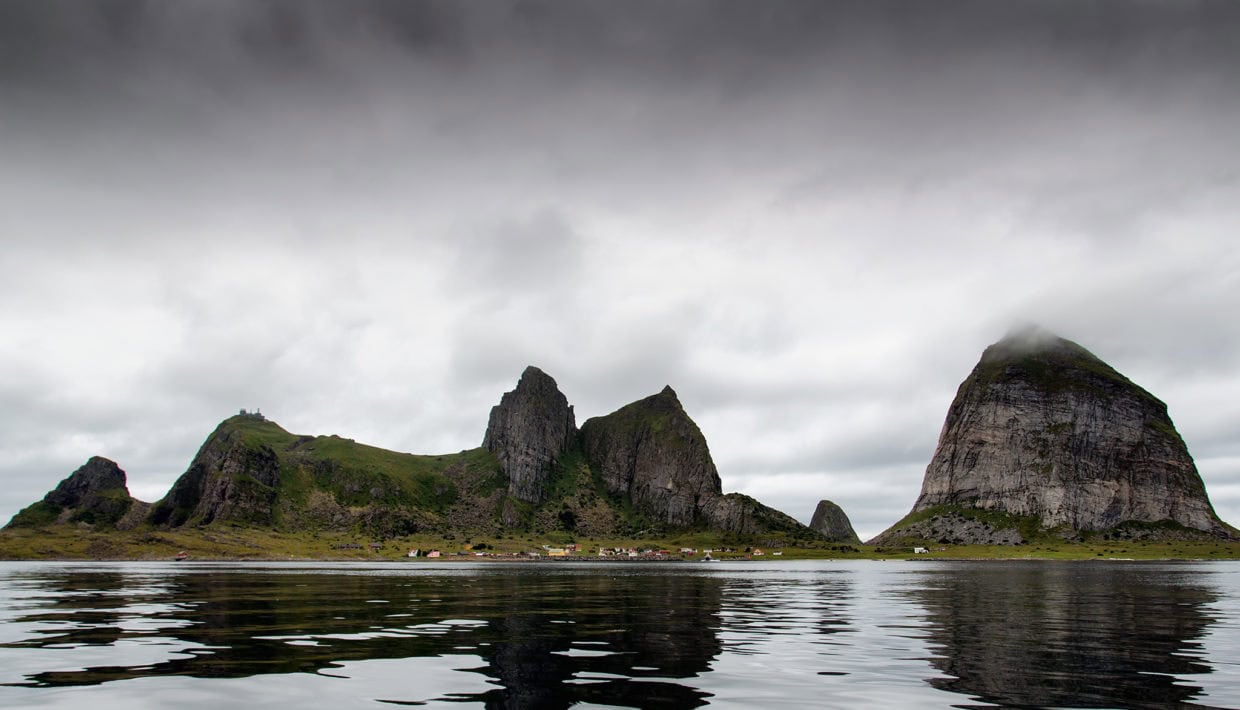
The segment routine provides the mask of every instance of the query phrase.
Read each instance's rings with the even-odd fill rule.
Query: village
[[[477,545],[465,544],[462,550],[448,552],[438,549],[410,549],[406,556],[410,558],[445,559],[548,560],[613,561],[717,561],[722,556],[732,559],[749,559],[766,556],[767,552],[759,548],[699,548],[682,547],[676,550],[645,547],[600,547],[595,550],[587,550],[584,545],[571,543],[560,546],[542,545],[539,549],[519,552],[501,552],[492,550],[484,542]],[[769,553],[775,557],[783,556],[782,550]],[[379,544],[372,543],[372,548]]]

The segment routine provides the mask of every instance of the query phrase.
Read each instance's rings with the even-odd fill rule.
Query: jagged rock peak
[[[20,511],[6,527],[33,527],[53,523],[81,523],[99,526],[119,526],[138,502],[131,497],[127,488],[125,472],[114,462],[96,455],[63,480],[40,501]]]
[[[44,498],[45,502],[63,507],[78,507],[88,496],[119,489],[128,495],[126,474],[115,461],[99,456],[93,456],[82,466],[61,482]]]
[[[828,540],[835,542],[845,542],[859,544],[860,540],[852,527],[849,519],[841,507],[829,500],[824,499],[819,502],[811,519],[810,528],[821,534]]]
[[[703,434],[683,408],[670,387],[665,387],[661,392],[630,404],[606,416],[592,418],[582,425],[581,436],[582,448],[593,470],[612,494],[629,497],[636,509],[663,523],[674,526],[692,525],[702,520],[707,502],[721,494],[721,483]]]
[[[523,371],[515,389],[502,395],[500,403],[492,408],[482,446],[494,454],[509,479],[509,495],[526,502],[541,503],[545,498],[547,480],[555,464],[574,441],[576,434],[575,415],[565,396],[561,393],[554,379],[532,364]]]
[[[941,506],[992,511],[1037,518],[1043,527],[1081,531],[1110,529],[1127,522],[1150,523],[1170,522],[1219,536],[1232,534],[1214,513],[1190,454],[1167,414],[1166,405],[1077,344],[1041,330],[1025,328],[990,346],[960,387],[948,413],[913,513]]]
[[[665,385],[665,387],[661,390],[659,394],[663,396],[668,396],[679,401],[676,393],[670,385]]]

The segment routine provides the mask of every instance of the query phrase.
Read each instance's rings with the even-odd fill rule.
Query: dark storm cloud
[[[958,60],[997,59],[1012,79],[1057,63],[1088,67],[1103,75],[1125,80],[1132,91],[1158,90],[1170,78],[1190,74],[1195,81],[1225,80],[1239,51],[1235,42],[1240,10],[1231,2],[971,2],[763,2],[634,2],[618,10],[612,2],[470,2],[210,1],[167,3],[144,0],[102,0],[88,4],[66,0],[18,0],[0,6],[0,49],[4,76],[43,79],[86,71],[96,74],[154,59],[194,72],[247,64],[312,72],[327,63],[345,61],[349,44],[391,45],[416,56],[458,63],[480,62],[514,49],[546,58],[536,66],[545,82],[599,71],[640,76],[643,81],[685,86],[700,80],[713,80],[756,91],[791,68],[799,75],[846,74],[861,82],[874,70],[907,74],[899,88],[910,88]],[[839,65],[805,62],[810,56],[834,60]]]

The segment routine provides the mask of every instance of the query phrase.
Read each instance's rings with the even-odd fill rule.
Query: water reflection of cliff
[[[1177,682],[1177,675],[1211,672],[1200,656],[1199,640],[1214,621],[1206,607],[1218,597],[1210,588],[1166,568],[1156,572],[1142,565],[1092,564],[988,563],[949,568],[926,575],[926,585],[908,594],[927,611],[929,640],[935,654],[930,663],[948,677],[929,679],[933,686],[1004,706],[1167,708],[1180,706],[1202,692],[1200,688]]]
[[[708,575],[629,573],[606,575],[501,568],[468,574],[344,574],[209,570],[153,576],[70,572],[45,575],[39,582],[46,595],[22,620],[46,625],[35,635],[7,647],[109,646],[129,636],[161,637],[169,640],[167,657],[160,662],[40,673],[27,678],[28,685],[86,685],[146,676],[242,677],[267,673],[328,672],[348,661],[469,654],[481,659],[476,672],[490,678],[495,688],[481,694],[451,698],[484,702],[489,707],[554,708],[592,701],[643,707],[662,705],[688,707],[704,704],[705,693],[672,681],[708,671],[711,660],[722,651],[718,636],[721,581]],[[419,693],[416,662],[410,666],[408,697],[396,701],[430,701]]]

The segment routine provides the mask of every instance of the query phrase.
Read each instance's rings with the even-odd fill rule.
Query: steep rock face
[[[482,446],[495,455],[509,479],[509,495],[520,500],[536,504],[544,501],[548,477],[556,462],[573,443],[576,432],[574,413],[565,396],[560,392],[554,379],[531,365],[525,369],[515,389],[503,395],[499,404],[492,408]]]
[[[114,462],[103,457],[95,456],[61,482],[39,502],[20,511],[8,525],[14,527],[46,524],[53,522],[70,522],[109,526],[116,526],[137,502],[129,494],[125,472]]]
[[[986,349],[976,367],[960,387],[946,419],[936,451],[928,467],[914,513],[943,505],[1003,512],[1015,516],[1036,516],[1046,528],[1061,526],[1075,530],[1106,530],[1126,521],[1154,522],[1167,521],[1221,536],[1231,534],[1214,513],[1190,454],[1169,418],[1164,404],[1077,344],[1035,329],[1014,333]]]
[[[844,511],[836,504],[829,500],[820,500],[811,519],[810,528],[819,533],[828,540],[835,542],[860,543],[860,541]]]
[[[590,419],[583,424],[580,437],[583,450],[590,465],[609,493],[628,497],[636,510],[668,525],[687,526],[701,521],[703,506],[721,494],[721,482],[702,433],[685,412],[674,391],[666,386],[660,393],[630,404],[608,415]]]
[[[226,420],[205,442],[184,474],[176,480],[164,499],[153,505],[150,515],[151,522],[158,525],[177,526],[188,524],[205,525],[218,520],[271,525],[274,504],[280,479],[280,462],[274,450],[265,444],[247,445],[243,435]]]

